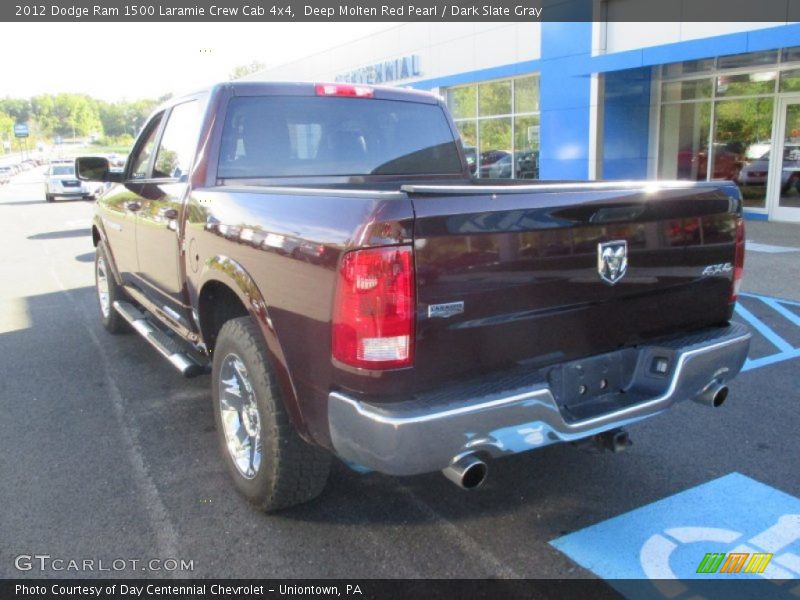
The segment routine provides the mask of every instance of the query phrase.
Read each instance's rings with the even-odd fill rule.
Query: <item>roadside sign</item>
[[[19,123],[14,125],[14,133],[16,138],[25,138],[29,137],[29,129],[27,123]]]

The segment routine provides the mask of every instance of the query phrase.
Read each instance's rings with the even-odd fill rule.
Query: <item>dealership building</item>
[[[470,167],[476,176],[539,179],[733,179],[741,186],[748,218],[800,222],[800,23],[603,22],[455,23],[404,23],[259,74],[253,78],[277,80],[341,81],[406,86],[432,91],[446,99],[462,136]]]

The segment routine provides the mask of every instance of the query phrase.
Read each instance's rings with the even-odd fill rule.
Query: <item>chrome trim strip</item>
[[[652,193],[665,189],[683,189],[719,187],[719,183],[712,185],[707,182],[694,182],[675,180],[677,181],[620,181],[565,183],[548,183],[525,185],[492,186],[486,185],[419,185],[411,184],[400,186],[402,191],[411,194],[465,194],[474,195],[497,194],[510,194],[538,192],[544,193],[566,191],[587,192],[597,190],[615,190],[626,191],[638,189],[647,193]]]
[[[393,199],[404,199],[408,196],[401,191],[371,190],[364,190],[329,188],[311,188],[284,186],[266,186],[262,185],[246,186],[239,185],[231,186],[226,185],[213,188],[207,188],[202,191],[255,193],[256,192],[288,195],[331,196],[343,197]]]
[[[174,320],[180,323],[183,321],[181,315],[166,305],[161,305],[161,310]]]
[[[433,421],[480,411],[491,408],[498,408],[508,404],[512,404],[522,401],[537,398],[543,395],[547,400],[553,397],[548,389],[543,388],[537,390],[476,404],[459,407],[455,409],[427,414],[416,417],[387,417],[373,410],[366,408],[364,404],[337,392],[331,392],[328,398],[339,400],[351,405],[358,413],[372,421],[397,427],[403,425]]]

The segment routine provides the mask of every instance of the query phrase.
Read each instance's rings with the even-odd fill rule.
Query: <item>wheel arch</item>
[[[105,232],[101,226],[99,225],[97,220],[94,221],[91,230],[93,246],[96,249],[102,242],[106,252],[106,256],[112,276],[117,283],[118,284],[122,285],[122,277],[117,267],[116,260],[114,253],[108,240]]]
[[[228,257],[218,256],[206,262],[203,276],[197,288],[197,319],[203,341],[212,356],[217,336],[222,326],[227,320],[247,315],[258,325],[263,337],[271,365],[275,371],[282,394],[284,405],[293,425],[300,435],[311,442],[300,405],[296,389],[287,364],[281,345],[269,314],[268,305],[262,293],[254,280],[242,265]]]

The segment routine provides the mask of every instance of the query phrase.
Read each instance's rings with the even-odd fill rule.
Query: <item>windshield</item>
[[[52,175],[74,175],[74,167],[70,165],[64,165],[62,166],[56,166],[52,167]]]
[[[220,178],[241,178],[303,176],[457,174],[462,170],[455,139],[441,106],[412,102],[351,98],[266,96],[262,97],[239,97],[231,100],[224,128],[218,174]]]

